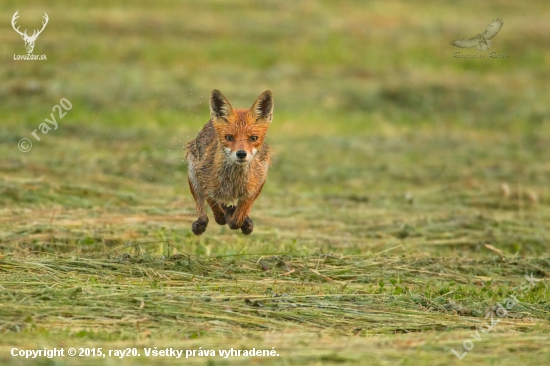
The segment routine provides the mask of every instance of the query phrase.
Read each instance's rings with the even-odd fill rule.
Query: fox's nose
[[[246,158],[247,154],[246,151],[242,150],[238,150],[236,153],[236,155],[239,159],[243,159]]]

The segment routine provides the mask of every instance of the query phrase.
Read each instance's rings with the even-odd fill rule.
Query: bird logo
[[[471,48],[476,47],[477,50],[482,51],[486,51],[492,47],[494,41],[490,40],[495,37],[503,26],[503,22],[502,19],[498,18],[487,26],[487,27],[483,34],[478,34],[472,38],[466,39],[466,38],[458,40],[451,42],[451,44],[457,47],[464,48]]]

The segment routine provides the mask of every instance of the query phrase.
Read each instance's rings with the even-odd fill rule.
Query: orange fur
[[[247,235],[253,231],[253,222],[248,215],[265,182],[270,161],[270,148],[264,141],[273,113],[273,99],[270,91],[266,91],[260,95],[250,109],[234,109],[221,92],[213,89],[210,99],[211,119],[203,128],[195,139],[187,144],[186,160],[188,164],[188,178],[191,192],[195,200],[198,219],[192,224],[192,230],[195,235],[201,235],[206,229],[208,222],[204,202],[206,201],[212,209],[216,222],[221,225],[227,224],[232,230],[239,229]]]

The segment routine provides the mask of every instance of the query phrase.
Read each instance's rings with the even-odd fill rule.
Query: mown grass
[[[0,31],[0,56],[7,60],[0,72],[0,360],[2,364],[229,364],[421,364],[448,365],[464,363],[542,365],[549,359],[550,190],[548,59],[548,8],[543,0],[530,2],[530,6],[508,2],[398,2],[263,1],[258,3],[213,1],[100,3],[39,2],[24,8],[12,1],[0,5],[6,20],[19,9],[21,27],[32,29],[46,10],[51,21],[36,43],[35,54],[48,54],[48,62],[11,61],[13,54],[24,54],[23,41],[9,26]],[[220,88],[235,106],[248,106],[265,88],[274,91],[276,115],[268,137],[276,155],[269,179],[253,211],[255,230],[250,238],[211,223],[203,237],[193,237],[194,204],[187,187],[182,148],[208,119],[207,98],[211,89]],[[155,347],[185,349],[276,348],[279,358],[190,358],[183,361],[166,358],[68,358],[27,360],[10,356],[12,347],[35,349],[42,347],[101,347],[108,349]],[[506,23],[495,39],[494,51],[510,55],[505,59],[461,60],[452,57],[456,49],[448,44],[453,39],[473,36],[498,16]],[[520,300],[492,331],[475,340],[472,335],[484,321],[484,315],[512,294]],[[36,142],[31,134],[63,97],[74,105],[53,130]],[[450,350],[461,352],[466,338],[475,346],[461,362]],[[17,141],[30,137],[34,148],[26,154],[17,150]]]
[[[93,256],[88,258],[56,258],[44,259],[2,258],[0,268],[3,278],[2,304],[10,305],[1,307],[4,361],[15,361],[7,355],[11,348],[76,344],[80,347],[104,347],[108,349],[131,347],[143,348],[149,345],[166,347],[167,343],[178,349],[224,349],[224,345],[250,350],[251,345],[275,347],[287,362],[365,363],[374,361],[380,364],[403,362],[417,363],[436,357],[446,359],[436,364],[449,364],[456,360],[447,356],[451,349],[459,349],[463,340],[472,338],[467,331],[485,324],[484,314],[512,294],[522,302],[511,307],[510,312],[495,325],[492,333],[484,334],[475,353],[484,353],[470,360],[496,360],[503,355],[493,351],[487,353],[485,342],[492,345],[506,337],[500,352],[537,351],[527,358],[547,357],[549,351],[547,342],[549,309],[547,284],[540,280],[529,286],[521,274],[528,272],[543,276],[549,259],[527,260],[501,257],[484,260],[429,258],[414,256],[393,257],[384,254],[367,256],[337,256],[319,253],[305,257],[287,254],[261,256],[257,259],[246,256],[209,256],[174,255],[169,257],[150,256],[144,244],[134,246],[135,254]],[[364,349],[384,335],[395,353]],[[142,358],[128,358],[123,361],[130,364],[149,362]],[[337,348],[322,346],[330,338]],[[510,346],[511,338],[526,346]],[[98,362],[94,359],[78,359],[85,364]],[[282,360],[275,358],[268,361],[278,365]],[[443,341],[434,340],[434,335],[440,333]],[[359,349],[348,355],[345,348]],[[235,358],[239,364],[251,360]],[[419,333],[421,337],[407,337],[412,333]],[[406,348],[420,346],[415,352]],[[295,344],[288,343],[287,338],[294,339]]]

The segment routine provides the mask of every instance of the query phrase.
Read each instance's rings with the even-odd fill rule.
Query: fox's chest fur
[[[227,204],[232,204],[241,199],[243,199],[249,196],[253,193],[247,188],[250,174],[250,170],[248,167],[244,167],[227,164],[222,164],[221,168],[217,172],[213,173],[218,177],[217,184],[213,184],[213,189],[211,193],[209,192],[210,196],[220,202]]]
[[[264,142],[253,160],[247,164],[235,164],[230,162],[217,138],[212,122],[206,124],[197,137],[188,144],[186,159],[189,166],[193,171],[196,181],[192,184],[198,184],[206,195],[219,203],[231,204],[255,195],[261,187],[265,181],[269,164],[269,146]]]

